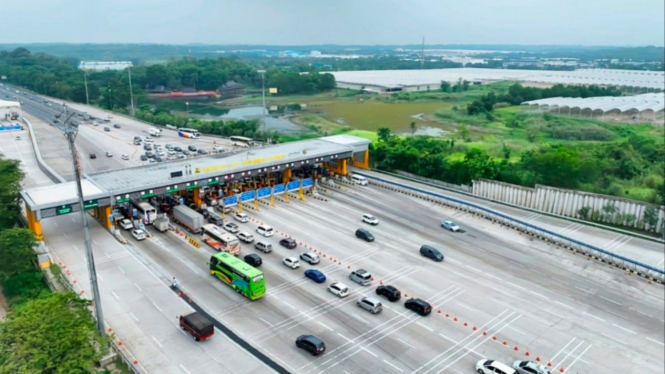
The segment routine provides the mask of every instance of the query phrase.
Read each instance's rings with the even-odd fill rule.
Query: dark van
[[[368,242],[373,242],[375,239],[373,235],[367,230],[363,229],[358,229],[355,234],[357,238],[359,238],[364,240]]]
[[[406,308],[415,312],[422,316],[430,315],[432,308],[430,304],[421,299],[410,299],[405,302]]]
[[[427,245],[423,245],[420,249],[420,254],[425,257],[429,258],[435,261],[439,262],[444,260],[444,257],[442,253],[437,249],[431,246]]]

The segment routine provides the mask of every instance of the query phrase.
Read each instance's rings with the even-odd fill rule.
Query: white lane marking
[[[588,316],[592,317],[601,321],[605,322],[605,320],[599,317],[593,315],[586,312],[584,312],[582,313]]]
[[[115,292],[111,291],[112,295],[118,300],[119,300],[119,298]]]
[[[369,324],[369,321],[366,320],[356,314],[352,315],[359,320],[367,324]]]
[[[98,244],[93,238],[92,241],[95,245],[99,245]]]
[[[397,337],[395,338],[404,344],[410,347],[411,348],[416,348],[405,341]]]
[[[521,334],[526,335],[526,333],[518,329],[511,326],[509,326],[509,330],[510,329]]]
[[[576,286],[575,287],[575,288],[582,291],[583,292],[587,293],[591,293],[594,291],[590,291],[587,289]]]
[[[510,282],[505,282],[507,283],[514,286],[515,287],[519,288],[524,290],[525,288],[523,287]]]
[[[565,349],[577,339],[576,337],[573,337],[565,346],[550,359],[550,361],[554,361]]]
[[[124,275],[125,273],[125,272],[122,268],[118,266],[118,268]]]
[[[488,273],[485,273],[485,275],[493,278],[498,280],[502,280],[502,279],[498,277]]]
[[[425,325],[424,325],[419,322],[414,322],[418,325],[419,325],[424,328],[432,332],[434,331],[434,330]]]
[[[96,275],[98,279],[99,277],[99,280],[103,281],[104,280],[101,275],[102,274],[97,273]]]
[[[73,218],[71,218],[72,222],[76,223],[76,220]]]
[[[558,301],[555,301],[556,303],[568,308],[572,309],[576,309],[573,307]]]
[[[630,307],[629,308],[629,309],[643,315],[649,317],[653,317],[650,315],[645,313]]]
[[[365,352],[370,354],[374,356],[374,357],[378,357],[377,355],[365,348],[363,348],[363,352],[364,350]]]
[[[162,310],[158,305],[153,302],[152,302],[155,307],[161,312],[162,312]]]
[[[439,333],[439,335],[447,340],[448,340],[456,344],[458,344],[458,342],[446,336],[441,333]]]
[[[273,326],[273,325],[263,318],[261,317],[258,318],[260,319],[271,327]]]
[[[59,226],[57,224],[54,220],[53,224],[57,227]]]
[[[661,345],[665,346],[665,343],[652,339],[653,338],[646,337],[646,339]]]
[[[139,319],[131,312],[128,313],[131,315],[132,319],[133,317],[138,323]]]
[[[608,298],[601,296],[599,297],[603,299],[611,302],[618,305],[622,305],[622,304],[618,302]]]
[[[296,308],[290,304],[285,301],[282,301],[284,304],[291,308],[295,310]]]
[[[456,302],[456,304],[462,307],[475,312],[475,310],[469,306],[468,306],[465,304],[458,302]]]
[[[449,258],[445,260],[448,261],[459,264],[463,264],[460,262]]]
[[[665,262],[665,258],[662,259],[658,262],[656,266],[659,266]]]
[[[531,271],[536,273],[542,276],[547,276],[546,274],[539,271],[532,269],[534,268],[529,268],[530,271],[531,269]]]
[[[567,366],[566,370],[569,371],[572,366],[579,360],[588,364],[588,362],[584,360],[581,360],[581,358],[592,346],[592,344],[589,344],[589,346],[569,364]]]
[[[76,245],[73,245],[74,249],[78,251],[79,250]]]
[[[470,266],[468,265],[464,265],[468,268],[477,272],[481,273],[483,272],[478,269]]]
[[[633,334],[637,334],[637,333],[633,331],[616,324],[613,324],[613,326],[614,326],[628,332]]]
[[[521,267],[526,267],[522,264],[518,263],[514,261],[509,260],[509,262],[510,262],[515,265]]]
[[[403,372],[403,370],[396,366],[385,360],[382,361],[387,364],[397,370],[401,372]]]
[[[153,335],[152,338],[160,347],[164,347],[163,346]]]
[[[63,236],[66,238],[67,238],[67,234],[63,232]]]
[[[533,291],[531,291],[529,292],[535,295],[539,296],[545,299],[549,300],[549,298],[547,296],[537,293]]]
[[[135,287],[140,291],[142,292],[142,289],[135,283],[134,282]]]
[[[191,374],[191,372],[190,372],[181,364],[179,365],[186,373]]]
[[[606,337],[622,344],[624,344],[626,343],[622,341],[615,338],[604,333],[602,333],[600,334]]]
[[[334,330],[324,324],[318,321],[316,322],[319,324],[330,331],[332,331]]]

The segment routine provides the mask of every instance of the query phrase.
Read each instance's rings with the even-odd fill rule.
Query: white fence
[[[473,195],[553,214],[592,221],[636,228],[659,233],[663,233],[663,225],[665,221],[665,207],[648,204],[643,202],[610,196],[538,185],[534,188],[525,187],[496,181],[482,179],[473,181]]]

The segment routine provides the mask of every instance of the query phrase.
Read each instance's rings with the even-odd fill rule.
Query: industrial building
[[[665,101],[665,93],[651,93],[632,96],[576,98],[569,98],[559,97],[536,100],[524,102],[521,105],[532,110],[551,111],[559,114],[585,116],[593,118],[615,119],[652,120],[658,120],[662,121],[664,117]]]
[[[21,109],[20,104],[19,102],[12,101],[8,101],[0,100],[0,119],[10,119],[13,113],[17,113]]]
[[[501,81],[515,81],[529,83],[552,84],[615,86],[625,92],[638,94],[652,92],[662,92],[665,85],[665,73],[661,71],[643,71],[600,69],[584,69],[571,71],[526,70],[466,68],[455,68],[451,69],[395,70],[361,71],[347,71],[331,72],[335,77],[338,88],[363,89],[379,92],[400,91],[417,91],[438,90],[442,81],[454,83],[460,79],[476,83],[489,83]]]

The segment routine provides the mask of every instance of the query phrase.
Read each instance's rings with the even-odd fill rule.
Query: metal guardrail
[[[358,172],[353,173],[366,177],[370,183],[383,187],[396,189],[396,187],[406,190],[401,192],[457,208],[474,214],[483,216],[488,219],[505,225],[543,240],[564,246],[575,253],[580,253],[586,256],[625,270],[661,284],[665,281],[665,271],[653,267],[645,264],[619,255],[580,241],[545,229],[484,207],[471,203],[414,187],[383,179]]]

